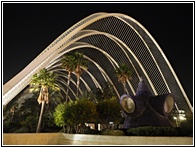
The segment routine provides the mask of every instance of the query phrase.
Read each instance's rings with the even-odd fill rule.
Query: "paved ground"
[[[4,132],[3,137],[3,145],[34,145],[32,146],[39,145],[133,145],[184,145],[189,146],[193,145],[193,137],[163,137],[137,136],[116,136],[96,135],[75,134],[51,133],[25,133],[5,134]]]

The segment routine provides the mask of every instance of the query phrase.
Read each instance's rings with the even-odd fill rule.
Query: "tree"
[[[77,97],[75,97],[79,100],[84,99],[86,99],[93,102],[93,103],[97,103],[96,97],[93,93],[92,91],[84,91],[84,92]]]
[[[38,120],[39,110],[38,106],[36,104],[35,95],[28,92],[29,90],[29,86],[28,86],[20,92],[20,94],[13,98],[13,100],[5,106],[5,108],[3,112],[5,116],[3,122],[8,123],[9,123],[9,125],[6,132],[18,132],[16,131],[25,132],[35,132],[36,126]],[[19,130],[22,128],[24,129],[24,126],[27,130],[26,131],[22,130],[24,131]],[[32,118],[31,122],[30,120],[30,115]],[[14,110],[14,115],[13,112],[13,108]],[[33,109],[32,107],[33,105]]]
[[[62,127],[63,127],[63,131],[65,132],[65,126],[66,124],[65,119],[65,115],[67,103],[62,103],[56,106],[58,107],[55,108],[54,117],[54,121],[57,126]]]
[[[66,126],[68,130],[67,130],[68,132],[73,131],[70,129],[73,129],[77,132],[75,133],[80,133],[84,130],[86,121],[87,122],[95,122],[97,118],[98,115],[96,111],[96,105],[92,102],[87,99],[82,99],[80,100],[73,101],[71,99],[68,103],[60,104],[56,107],[54,115],[55,122],[57,126],[63,127]]]
[[[65,68],[68,72],[67,87],[66,98],[66,102],[68,102],[68,94],[70,81],[71,77],[71,73],[75,70],[75,63],[74,62],[75,58],[73,53],[66,53],[61,60],[62,66],[62,68]]]
[[[29,130],[25,132],[31,132],[31,133],[36,131],[37,122],[38,120],[40,110],[38,105],[37,107],[37,104],[36,99],[35,99],[38,93],[35,93],[33,96],[25,100],[22,104],[17,113],[19,114],[17,121],[18,122],[21,124],[21,128],[25,128],[24,127]],[[32,107],[33,105],[33,109]]]
[[[120,111],[121,109],[120,103],[118,101],[115,97],[101,101],[97,104],[96,109],[99,115],[99,119],[101,123],[109,124],[107,123],[111,122],[114,122],[118,124],[119,124],[121,119],[122,119]]]
[[[115,70],[115,74],[117,75],[118,79],[118,81],[122,83],[123,84],[124,92],[125,93],[127,94],[128,92],[126,86],[126,82],[127,80],[133,78],[131,77],[132,73],[132,69],[125,64],[124,63],[122,64]]]
[[[106,100],[104,99],[109,99],[113,97],[116,97],[116,94],[112,86],[109,82],[105,82],[103,86],[101,83],[102,90],[102,92],[100,88],[98,88],[95,90],[94,91],[95,97],[98,102],[101,101]]]
[[[79,94],[79,89],[80,77],[83,71],[83,70],[87,70],[88,61],[85,59],[83,54],[76,51],[75,53],[74,51],[74,58],[75,58],[74,62],[75,68],[74,72],[75,72],[77,79],[77,97]]]
[[[44,105],[49,103],[49,89],[53,91],[58,91],[59,89],[58,84],[56,82],[56,75],[53,73],[44,68],[40,70],[39,73],[34,74],[31,80],[30,85],[31,85],[30,92],[36,91],[40,91],[39,96],[37,100],[39,104],[42,104],[40,114],[38,123],[36,131],[37,133],[40,132],[41,122],[44,109]]]

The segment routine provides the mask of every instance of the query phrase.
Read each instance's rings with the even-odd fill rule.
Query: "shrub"
[[[106,124],[112,121],[115,123],[120,123],[120,122],[122,118],[121,114],[120,112],[121,108],[120,104],[116,98],[111,98],[109,99],[103,100],[98,103],[96,107],[97,113],[98,111],[99,116],[98,118],[101,123],[105,123]]]
[[[85,128],[84,133],[85,134],[97,134],[95,135],[99,134],[100,131],[99,131],[95,129]]]
[[[83,133],[85,128],[85,123],[88,122],[95,122],[97,118],[98,115],[96,111],[96,105],[92,102],[86,99],[80,99],[82,100],[70,101],[69,103],[65,104],[60,104],[56,107],[54,115],[55,124],[60,127],[66,126],[68,128],[66,129],[71,129],[73,128],[76,132],[77,133]],[[66,131],[68,132],[70,131]]]
[[[119,136],[123,136],[126,134],[121,130],[114,130],[110,129],[106,129],[102,131],[101,130],[100,135],[108,135]]]
[[[128,129],[126,132],[126,135],[143,136],[191,136],[192,134],[192,129],[188,128],[182,128],[166,127],[155,127],[147,126],[145,127],[141,127]]]
[[[193,136],[193,128],[187,127],[182,127],[184,128],[179,127],[177,128],[175,128],[178,134],[178,135],[183,136]]]
[[[140,127],[138,128],[132,128],[128,130],[127,131],[128,135],[144,136],[148,136],[159,135],[161,134],[161,130],[157,130],[157,128],[153,127]]]
[[[27,127],[23,127],[19,129],[15,131],[13,132],[15,133],[28,133],[29,132]]]

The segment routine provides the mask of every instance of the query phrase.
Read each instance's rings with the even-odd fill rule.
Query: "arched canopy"
[[[11,80],[3,86],[3,106],[11,100],[24,88],[28,85],[33,74],[37,72],[44,67],[55,71],[61,74],[66,72],[59,67],[59,61],[63,55],[71,51],[78,51],[83,53],[89,62],[88,71],[81,75],[81,80],[80,91],[89,90],[93,88],[101,88],[101,84],[108,82],[112,85],[119,98],[123,93],[123,88],[117,80],[117,78],[114,73],[115,68],[119,67],[120,64],[124,63],[130,66],[134,70],[133,75],[133,80],[127,81],[129,93],[134,95],[138,85],[140,76],[142,76],[154,96],[169,93],[174,94],[177,102],[176,107],[187,112],[192,112],[192,107],[187,96],[174,71],[162,50],[154,39],[150,34],[139,22],[127,15],[116,13],[95,13],[85,18],[67,30],[56,39],[25,68]],[[72,79],[70,87],[74,90],[76,84]]]

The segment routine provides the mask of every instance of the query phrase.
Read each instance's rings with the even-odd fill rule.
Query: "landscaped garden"
[[[118,98],[110,83],[106,83],[102,84],[102,90],[95,88],[91,88],[91,91],[87,90],[82,92],[79,90],[80,84],[80,77],[88,68],[88,62],[83,56],[83,54],[78,52],[71,52],[64,55],[60,62],[61,68],[65,69],[66,73],[59,73],[52,69],[42,69],[32,77],[31,83],[8,104],[4,106],[3,117],[4,117],[3,124],[3,133],[24,133],[55,132],[87,134],[112,135],[127,136],[192,136],[193,132],[193,122],[192,115],[186,115],[186,120],[180,121],[174,120],[174,114],[172,114],[168,117],[173,126],[174,127],[159,127],[147,126],[125,129],[121,126],[124,122],[124,117],[122,114],[122,108]],[[123,64],[116,69],[114,74],[116,75],[117,81],[121,82],[125,94],[129,93],[126,87],[126,81],[131,78],[132,70],[127,65]],[[74,92],[75,96],[71,97],[69,95],[71,90],[69,87],[72,75],[74,74],[76,78],[76,92]]]

